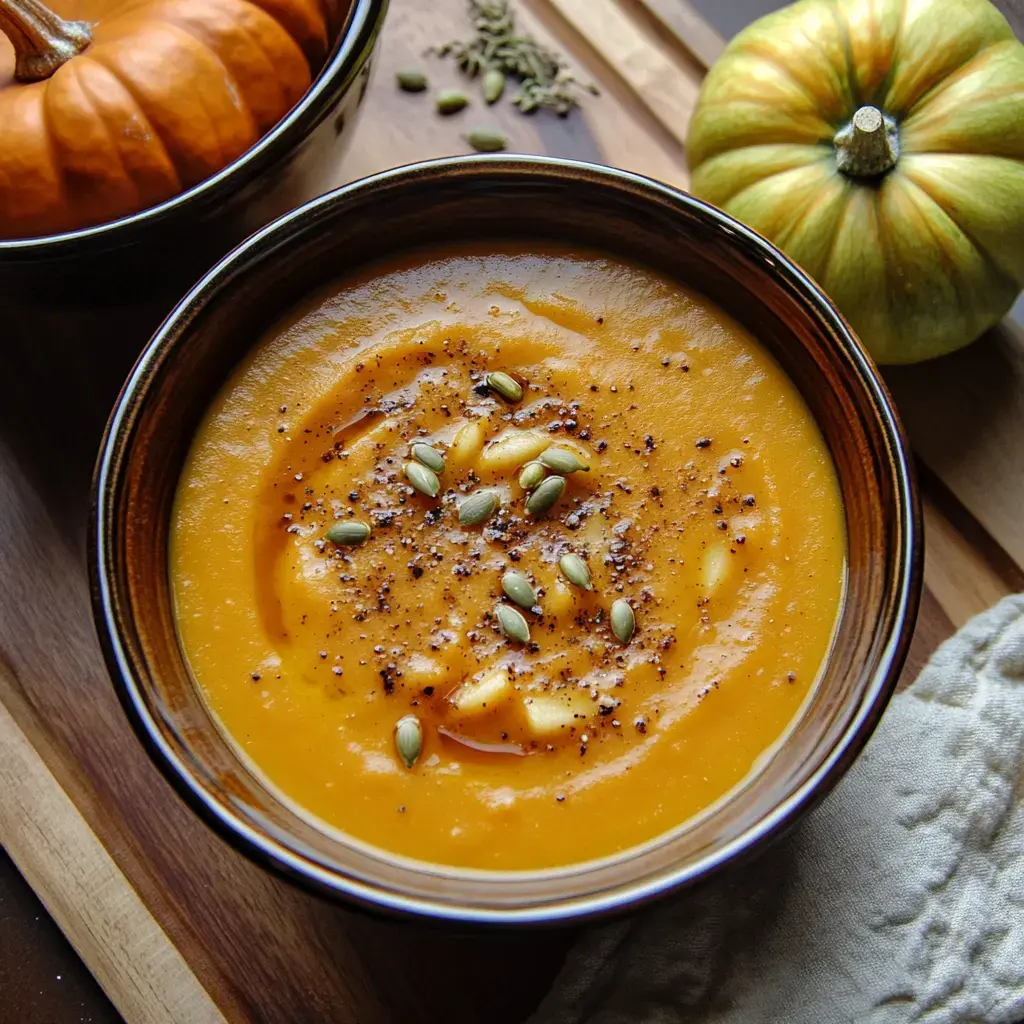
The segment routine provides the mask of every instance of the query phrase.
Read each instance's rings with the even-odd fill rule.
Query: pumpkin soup
[[[341,281],[308,302],[257,344],[212,404],[195,438],[179,486],[173,515],[170,569],[180,640],[195,677],[215,716],[256,768],[294,803],[354,838],[414,859],[484,869],[540,869],[613,854],[687,822],[751,775],[796,718],[826,658],[842,597],[845,551],[844,516],[828,449],[794,386],[757,342],[707,300],[647,269],[598,254],[545,248],[479,247],[410,256]]]

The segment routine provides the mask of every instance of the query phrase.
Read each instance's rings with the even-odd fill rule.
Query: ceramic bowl
[[[625,909],[693,882],[765,845],[820,800],[854,760],[878,721],[898,679],[916,616],[921,576],[920,522],[905,439],[878,373],[834,306],[809,278],[768,242],[717,210],[682,192],[626,172],[563,161],[510,156],[461,158],[425,163],[374,176],[316,199],[254,235],[211,270],[174,310],[146,349],[123,390],[107,430],[96,472],[91,555],[96,621],[123,705],[155,761],[195,810],[248,856],[315,890],[377,908],[441,919],[502,924],[565,920]],[[329,835],[284,805],[246,766],[213,722],[186,668],[175,630],[169,591],[167,528],[177,478],[199,418],[230,372],[269,324],[311,291],[364,263],[440,240],[516,239],[586,245],[645,263],[704,293],[749,329],[772,353],[797,385],[827,440],[838,472],[848,528],[848,577],[841,619],[822,677],[797,724],[776,754],[720,808],[645,845],[603,860],[542,872],[480,872],[415,863]]]
[[[240,157],[214,175],[169,200],[135,214],[84,229],[41,237],[0,241],[0,314],[16,331],[5,343],[47,344],[49,335],[70,333],[83,344],[102,345],[114,314],[123,325],[126,309],[139,312],[128,322],[141,328],[140,347],[173,303],[213,262],[257,228],[328,187],[366,89],[375,46],[387,8],[387,0],[336,0],[337,38],[327,61],[299,103],[270,131]],[[24,338],[16,328],[25,326]]]

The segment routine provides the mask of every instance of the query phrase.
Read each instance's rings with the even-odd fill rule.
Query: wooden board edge
[[[681,49],[706,70],[717,60],[725,48],[726,40],[688,0],[628,0],[643,9],[650,18],[657,23],[660,29],[668,33]]]
[[[0,702],[0,842],[125,1020],[132,1024],[225,1024],[225,1017],[30,742],[7,708]]]

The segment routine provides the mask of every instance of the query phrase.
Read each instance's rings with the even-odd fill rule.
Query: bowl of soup
[[[839,314],[811,280],[761,237],[688,194],[623,171],[563,161],[510,156],[453,158],[390,171],[323,196],[254,235],[215,267],[175,309],[137,363],[110,421],[97,468],[91,554],[97,624],[124,708],[159,766],[205,820],[252,858],[319,892],[390,911],[458,921],[508,924],[572,919],[627,908],[695,881],[777,837],[827,792],[865,744],[895,686],[914,622],[920,586],[920,522],[904,437],[879,375]]]

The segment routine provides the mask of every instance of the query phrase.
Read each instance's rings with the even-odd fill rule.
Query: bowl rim
[[[369,58],[372,45],[381,29],[390,0],[352,0],[338,37],[329,51],[325,62],[298,103],[269,131],[241,155],[218,171],[189,188],[158,204],[119,218],[76,230],[26,238],[0,239],[0,260],[35,260],[79,256],[85,251],[111,249],[130,244],[141,231],[154,224],[160,224],[194,206],[211,206],[226,199],[265,171],[312,132],[329,114],[336,100],[346,91]]]
[[[809,276],[766,239],[722,211],[681,190],[630,171],[568,159],[511,154],[447,157],[401,166],[343,185],[292,210],[250,236],[211,268],[174,308],[143,350],[124,385],[107,424],[96,463],[90,507],[88,555],[94,617],[108,670],[125,712],[148,753],[188,806],[224,839],[249,858],[315,894],[389,913],[471,925],[530,925],[567,923],[623,911],[709,876],[727,864],[737,864],[778,837],[827,795],[870,738],[894,691],[910,645],[922,588],[923,552],[921,512],[909,444],[882,379],[864,347],[832,302]],[[113,571],[116,562],[115,523],[121,459],[131,442],[134,417],[154,370],[187,333],[187,323],[246,269],[250,255],[257,258],[268,242],[284,241],[351,196],[421,178],[452,174],[535,173],[555,181],[586,179],[636,192],[648,192],[700,214],[753,246],[830,325],[849,354],[861,384],[877,408],[894,475],[894,512],[898,517],[897,556],[889,570],[896,582],[887,636],[857,710],[817,769],[783,800],[731,842],[681,866],[595,894],[552,899],[542,905],[520,908],[461,905],[398,892],[331,870],[262,833],[206,791],[165,739],[146,705],[115,609]]]

